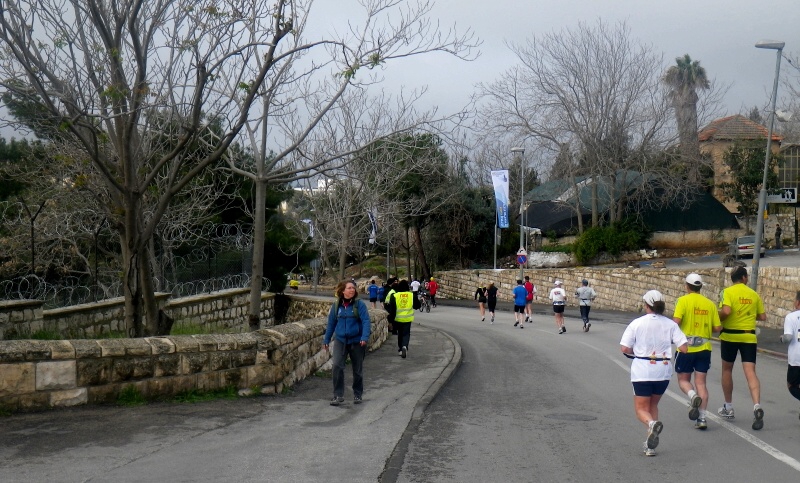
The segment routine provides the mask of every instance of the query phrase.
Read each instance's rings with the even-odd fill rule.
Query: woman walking
[[[497,302],[498,293],[498,289],[493,282],[490,282],[486,290],[487,306],[488,310],[490,314],[490,324],[493,324],[495,319],[495,310]]]
[[[643,451],[646,456],[655,456],[655,449],[659,443],[659,436],[664,426],[658,418],[658,404],[668,386],[672,373],[671,356],[673,343],[681,353],[687,353],[687,338],[676,323],[664,316],[665,304],[663,295],[655,290],[650,290],[643,296],[646,314],[632,321],[625,330],[620,343],[623,354],[632,359],[630,375],[634,391],[634,404],[637,418],[647,427],[647,438],[643,445]]]
[[[478,301],[479,310],[481,317],[481,322],[485,321],[485,307],[487,300],[487,289],[483,284],[476,289],[474,296],[474,300]]]
[[[371,322],[366,304],[358,298],[356,283],[349,281],[343,281],[338,284],[335,291],[337,301],[333,304],[328,317],[328,322],[323,342],[326,351],[330,350],[329,346],[334,332],[336,339],[333,349],[333,366],[332,370],[333,388],[333,397],[329,403],[333,406],[337,406],[344,402],[344,369],[346,358],[350,357],[352,367],[354,404],[361,404],[363,395],[363,363],[366,353],[366,346],[370,336]]]

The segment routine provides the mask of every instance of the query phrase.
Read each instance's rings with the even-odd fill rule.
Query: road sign
[[[527,255],[527,253],[526,249],[521,247],[517,252],[516,254],[519,255]]]
[[[523,265],[527,262],[527,256],[523,254],[524,255],[517,255],[517,260],[518,264]]]
[[[767,196],[766,203],[797,203],[797,188],[781,188],[774,190],[769,190]]]

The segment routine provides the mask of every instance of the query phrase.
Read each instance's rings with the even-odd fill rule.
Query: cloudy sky
[[[517,62],[505,42],[520,43],[534,36],[575,27],[580,22],[594,23],[599,18],[609,24],[624,20],[628,24],[633,38],[651,46],[655,52],[663,53],[665,66],[674,64],[674,59],[687,53],[705,68],[709,77],[723,84],[733,84],[724,99],[726,113],[747,112],[753,106],[766,107],[769,101],[775,65],[775,51],[756,49],[753,44],[762,39],[776,39],[786,42],[785,53],[794,56],[800,55],[800,0],[547,0],[436,0],[434,15],[446,26],[454,23],[460,30],[469,27],[483,40],[480,58],[473,62],[464,62],[442,54],[435,54],[404,61],[401,69],[386,69],[387,86],[428,84],[430,91],[429,102],[449,111],[465,105],[477,82],[491,82]],[[354,4],[356,0],[325,0],[316,5],[324,10],[335,7],[339,12],[326,15],[327,24]],[[781,71],[800,80],[800,73],[784,61]]]

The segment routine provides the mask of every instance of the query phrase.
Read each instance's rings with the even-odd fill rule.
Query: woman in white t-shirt
[[[631,364],[631,380],[634,391],[634,404],[637,417],[647,428],[647,439],[644,444],[644,455],[654,456],[663,424],[658,419],[658,404],[668,386],[672,372],[671,357],[673,343],[681,353],[687,353],[687,339],[678,326],[670,319],[664,316],[665,304],[663,295],[654,289],[644,295],[646,315],[633,320],[626,328],[620,342],[622,352],[633,360]]]

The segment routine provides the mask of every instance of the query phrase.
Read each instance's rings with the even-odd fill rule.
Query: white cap
[[[685,280],[687,284],[697,286],[701,286],[704,284],[700,275],[695,273],[690,273],[686,278]]]
[[[554,283],[554,285],[562,285],[562,282],[560,280],[556,280]]]
[[[644,294],[643,299],[647,305],[653,307],[654,303],[660,301],[664,302],[664,297],[659,291],[655,290],[651,290]]]

